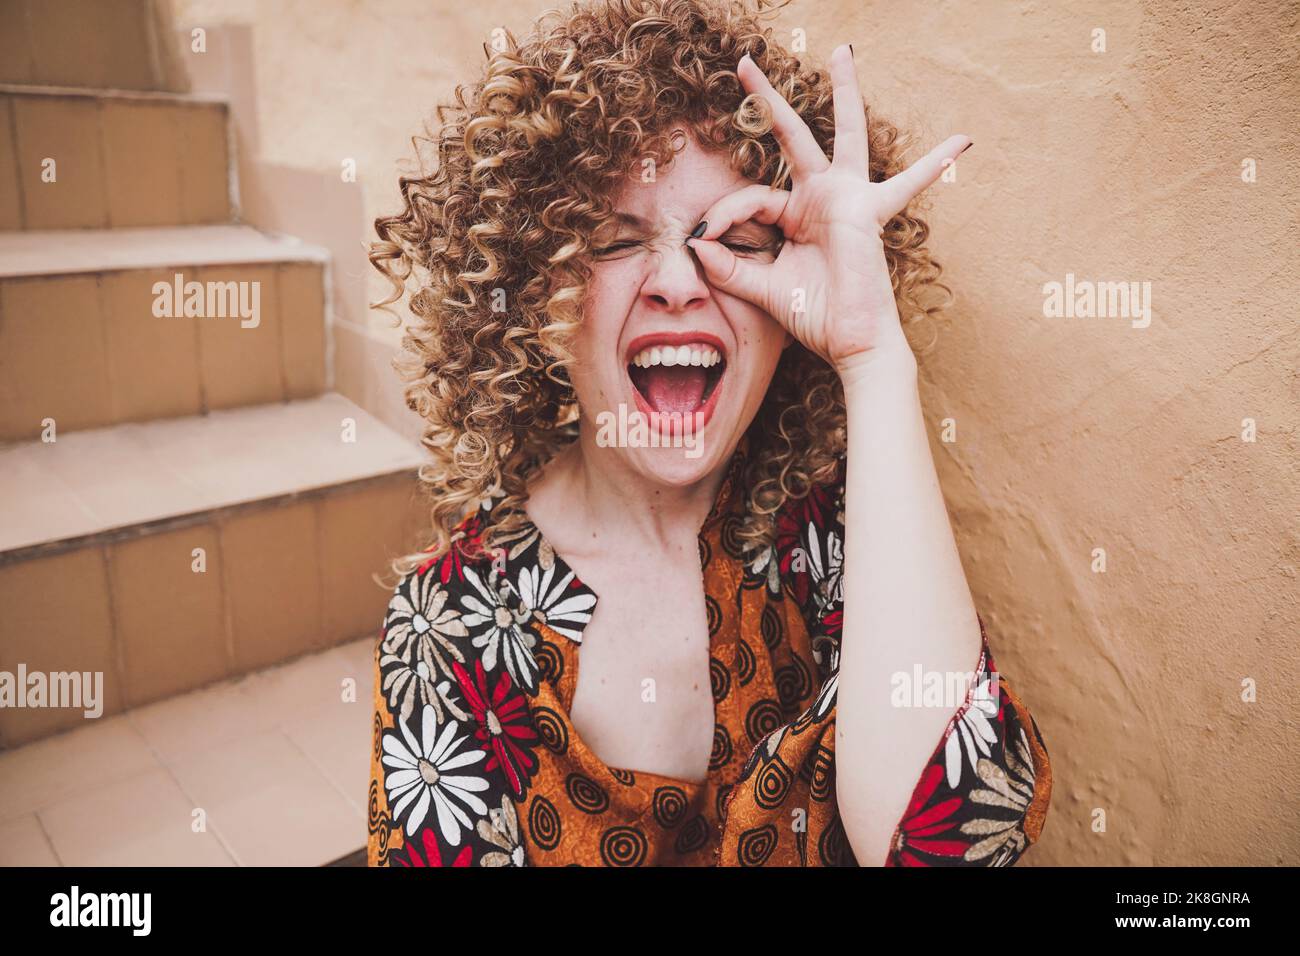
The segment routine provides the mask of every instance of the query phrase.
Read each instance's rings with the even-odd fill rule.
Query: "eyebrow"
[[[649,223],[641,217],[634,214],[623,212],[616,212],[613,216],[614,220],[623,225],[627,225],[636,228],[649,228]]]

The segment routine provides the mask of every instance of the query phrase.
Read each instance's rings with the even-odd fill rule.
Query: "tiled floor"
[[[109,718],[87,721],[88,726],[0,754],[0,865],[324,865],[355,852],[365,844],[371,724],[373,638],[365,638],[319,654]]]

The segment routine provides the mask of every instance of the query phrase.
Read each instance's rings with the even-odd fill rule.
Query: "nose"
[[[690,248],[684,244],[674,243],[668,248],[657,249],[650,259],[649,272],[642,286],[641,294],[643,301],[655,311],[671,313],[684,313],[704,305],[708,298],[708,290],[702,268]]]

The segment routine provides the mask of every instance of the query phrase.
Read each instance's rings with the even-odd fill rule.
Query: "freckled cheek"
[[[584,300],[582,337],[592,344],[593,354],[608,354],[609,350],[617,348],[618,340],[635,306],[640,286],[639,277],[629,268],[613,268],[621,262],[612,262],[598,267],[588,284]]]
[[[610,403],[609,397],[614,384],[608,381],[612,372],[579,354],[575,354],[577,361],[570,367],[569,377],[580,406],[584,414],[593,414],[608,407]]]
[[[739,300],[731,299],[724,308],[724,312],[735,333],[741,352],[747,356],[747,362],[756,367],[763,367],[776,362],[785,342],[786,332],[779,322],[757,307]]]
[[[576,364],[569,375],[583,405],[602,409],[612,401],[620,401],[623,387],[619,342],[624,326],[634,307],[639,286],[628,270],[611,268],[620,263],[606,263],[597,267],[588,285],[584,299],[582,324],[573,345]]]
[[[737,367],[729,366],[727,375],[732,376],[739,397],[743,395],[743,404],[750,409],[757,409],[765,397],[781,355],[786,333],[778,322],[760,309],[748,303],[734,300],[726,304],[725,313],[736,335],[739,355],[743,357]]]

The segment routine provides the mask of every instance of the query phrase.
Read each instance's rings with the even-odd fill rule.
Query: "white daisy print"
[[[990,745],[997,741],[996,721],[999,708],[996,678],[982,670],[970,692],[970,706],[965,709],[945,742],[945,759],[947,782],[951,788],[956,789],[962,777],[966,764],[974,768],[981,757],[986,758],[990,756]],[[963,754],[970,759],[963,759]]]
[[[485,759],[484,751],[472,748],[461,752],[470,735],[456,736],[458,723],[447,723],[439,736],[433,708],[426,705],[421,712],[421,729],[418,741],[405,721],[396,721],[401,736],[390,731],[384,732],[382,764],[389,769],[384,781],[394,818],[401,819],[406,834],[411,838],[433,811],[441,837],[452,847],[460,844],[463,831],[475,827],[466,809],[477,819],[487,815],[487,805],[475,794],[488,789],[490,783],[482,777],[455,772]]]
[[[571,571],[555,581],[556,569],[553,565],[543,570],[539,567],[523,567],[516,582],[520,598],[536,618],[560,634],[580,642],[583,628],[590,620],[596,601],[595,594],[569,589],[576,575]]]
[[[478,820],[477,832],[483,840],[497,847],[498,851],[485,853],[479,860],[479,865],[485,867],[526,866],[525,852],[521,840],[517,812],[514,804],[507,795],[502,794],[500,808],[491,809],[489,818]]]
[[[443,673],[450,674],[450,668],[442,658],[442,651],[463,664],[464,658],[450,638],[466,636],[467,632],[459,611],[448,603],[448,593],[433,572],[420,575],[411,575],[396,589],[390,601],[385,619],[384,650],[394,655],[407,658],[413,666],[417,657],[428,657],[432,666],[437,666]],[[413,643],[428,644],[419,648],[416,654],[411,653]]]
[[[434,708],[436,722],[440,724],[446,720],[448,713],[460,720],[468,719],[468,714],[458,704],[456,698],[457,693],[452,681],[444,677],[440,680],[423,654],[413,667],[407,658],[385,653],[380,656],[381,688],[386,696],[390,707],[403,720],[410,721],[418,708],[428,705]]]
[[[761,550],[749,566],[750,573],[765,580],[768,593],[778,598],[781,594],[781,583],[780,562],[778,549],[774,545]]]
[[[810,521],[807,531],[809,546],[809,571],[819,612],[843,602],[843,540],[834,530],[827,530],[824,547],[819,546],[817,527]]]
[[[1021,728],[1014,749],[1008,747],[1005,756],[1005,770],[989,759],[980,759],[976,767],[977,774],[986,787],[970,792],[969,802],[1010,811],[1007,817],[983,817],[967,821],[960,828],[963,834],[984,837],[965,851],[964,859],[968,861],[986,860],[988,865],[1005,865],[1021,855],[1026,847],[1027,838],[1023,828],[1024,817],[1033,798],[1035,787],[1034,767],[1027,739]]]
[[[494,591],[471,568],[465,567],[463,575],[473,591],[462,596],[461,604],[464,611],[461,620],[473,635],[472,642],[474,647],[482,649],[482,661],[485,671],[492,672],[501,661],[514,682],[531,694],[536,694],[538,666],[531,649],[536,643],[537,637],[526,624],[532,616],[530,610],[521,603],[515,609],[510,606],[511,593],[508,585]]]

